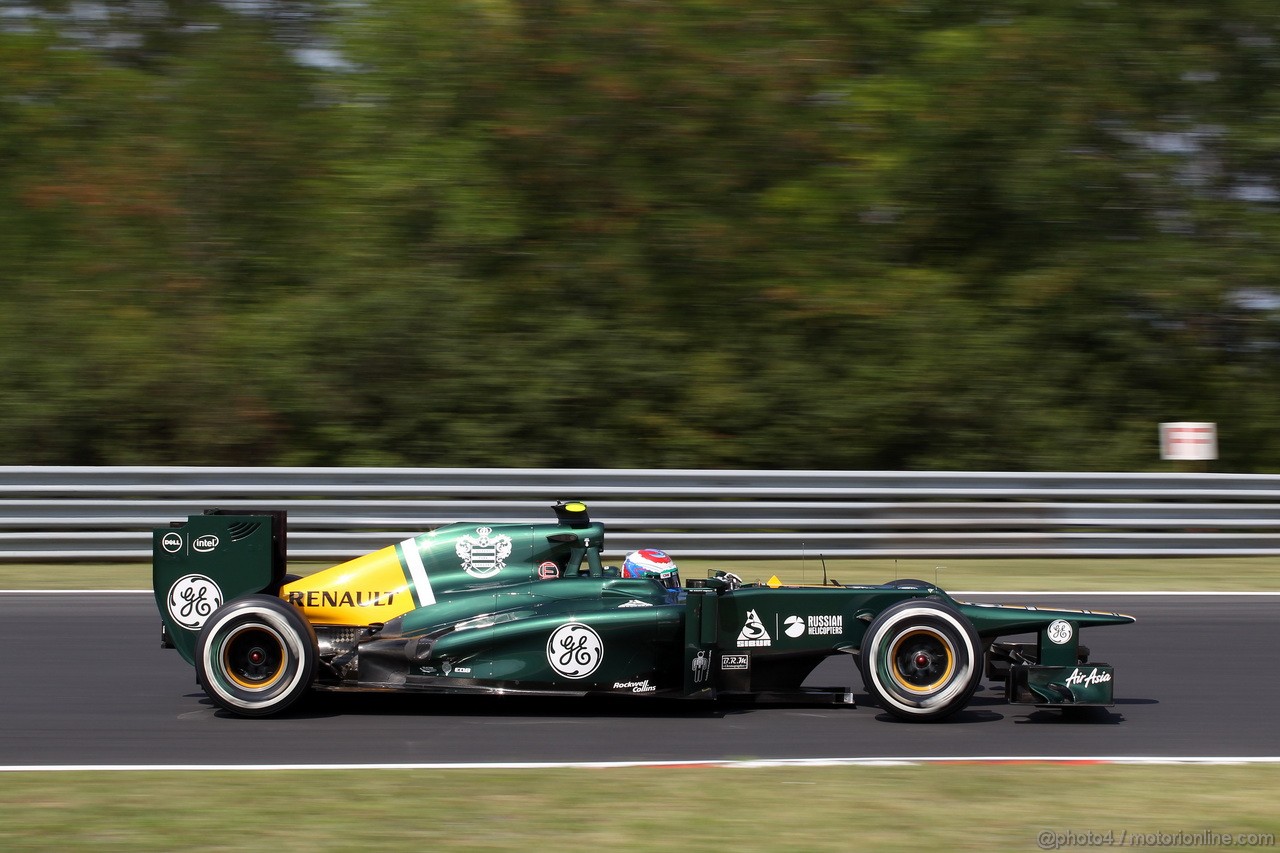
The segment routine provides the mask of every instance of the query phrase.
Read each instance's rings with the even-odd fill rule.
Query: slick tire
[[[909,721],[930,722],[949,716],[967,704],[981,681],[984,671],[984,651],[982,643],[971,623],[956,609],[940,601],[928,599],[912,599],[889,607],[872,621],[865,634],[860,656],[864,684],[881,707],[893,716]]]
[[[923,580],[911,578],[901,578],[887,582],[882,586],[898,589],[927,589],[935,587],[937,585]]]
[[[195,660],[198,680],[209,697],[221,708],[241,716],[266,716],[284,711],[306,692],[314,679],[318,657],[316,636],[311,626],[295,608],[279,599],[264,595],[250,595],[228,603],[214,612],[202,628],[197,641]]]

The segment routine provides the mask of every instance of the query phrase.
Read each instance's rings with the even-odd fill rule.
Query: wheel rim
[[[931,628],[914,628],[898,636],[891,645],[889,652],[889,673],[897,686],[914,694],[926,694],[939,689],[947,684],[955,671],[956,653],[950,639],[941,632]]]
[[[286,669],[287,655],[283,639],[276,631],[262,624],[249,624],[238,627],[228,635],[222,646],[219,658],[220,668],[234,685],[244,690],[259,691],[268,689],[282,679]]]

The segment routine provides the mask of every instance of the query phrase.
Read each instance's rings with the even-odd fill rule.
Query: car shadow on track
[[[1014,724],[1061,725],[1117,725],[1126,721],[1123,714],[1116,713],[1105,707],[1063,707],[1050,709],[1037,709],[1013,719]]]
[[[974,708],[971,706],[939,720],[925,724],[932,726],[965,725],[996,722],[1004,719],[1004,715],[994,711]],[[876,713],[875,720],[882,722],[915,726],[922,723],[897,718],[885,712]]]
[[[339,717],[481,717],[584,718],[589,717],[715,719],[733,712],[733,707],[711,702],[691,702],[657,698],[601,697],[462,696],[403,693],[333,693],[317,692],[306,696],[290,709],[275,716],[282,719],[317,719]],[[215,716],[230,718],[236,716],[219,708]],[[213,702],[201,694],[201,703],[212,707]]]
[[[566,719],[597,718],[632,719],[718,719],[775,710],[816,709],[874,715],[874,720],[892,723],[907,723],[881,710],[868,694],[853,694],[856,705],[839,705],[799,702],[757,702],[738,700],[695,701],[623,696],[560,697],[536,696],[467,696],[385,692],[343,693],[318,691],[308,695],[276,718],[301,720],[334,718],[435,717]],[[937,725],[968,725],[1001,721],[1012,712],[1016,723],[1057,724],[1114,724],[1125,721],[1123,715],[1104,708],[1032,709],[1026,706],[1009,706],[1000,695],[976,695],[964,710],[933,724]],[[218,708],[202,693],[187,694],[221,718],[238,718],[233,714]],[[1117,704],[1152,704],[1156,700],[1117,700]]]
[[[677,719],[719,719],[778,710],[816,709],[838,713],[875,714],[874,719],[897,723],[902,721],[881,711],[868,695],[854,694],[855,705],[799,702],[759,702],[743,699],[704,701],[618,696],[566,697],[432,695],[395,693],[315,693],[283,715],[298,719],[345,716],[362,717],[396,716],[417,717],[552,718]],[[971,706],[940,722],[946,726],[991,722],[1003,719],[1003,714],[980,706],[1004,704],[1001,700],[977,696]]]
[[[881,711],[868,694],[854,694],[855,705],[796,702],[755,702],[747,700],[684,701],[673,699],[617,696],[566,697],[437,695],[408,693],[338,693],[316,692],[306,696],[291,708],[272,717],[283,720],[325,719],[329,718],[430,717],[577,719],[587,718],[642,719],[718,719],[776,710],[816,709],[863,714],[872,713],[877,721],[896,723],[906,722]],[[971,701],[970,706],[937,723],[943,725],[961,725],[999,721],[1005,716],[993,706],[1008,707],[1000,698],[978,696]],[[203,693],[191,693],[187,697],[196,699],[218,718],[239,719],[239,715],[220,709]]]
[[[1080,707],[1065,706],[1054,708],[1037,708],[1032,710],[1027,706],[1021,706],[1027,709],[1026,713],[1017,715],[1014,724],[1081,725],[1116,725],[1126,721],[1125,715],[1109,707],[1088,706]],[[1139,705],[1160,705],[1159,700],[1146,698],[1124,698],[1114,700],[1114,706]]]

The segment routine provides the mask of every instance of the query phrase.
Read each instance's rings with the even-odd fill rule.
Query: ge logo
[[[170,616],[174,623],[189,630],[198,630],[218,606],[222,605],[222,594],[216,583],[205,575],[189,574],[178,579],[170,588],[167,599],[167,608]]]
[[[571,679],[580,679],[591,675],[599,666],[603,657],[603,645],[600,637],[595,630],[585,624],[573,622],[565,624],[556,629],[549,639],[546,651],[548,662],[558,674]]]
[[[1053,643],[1061,645],[1070,641],[1073,635],[1073,629],[1069,622],[1059,619],[1051,623],[1046,632],[1048,637]]]

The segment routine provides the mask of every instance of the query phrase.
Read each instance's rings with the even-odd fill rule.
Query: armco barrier
[[[0,467],[0,561],[144,561],[150,557],[150,530],[208,508],[289,510],[289,553],[292,560],[331,561],[352,557],[451,521],[545,522],[556,499],[582,498],[609,529],[606,552],[615,556],[641,546],[663,547],[686,557],[745,558],[769,557],[1162,556],[1280,554],[1280,475],[1069,473],[654,470],[578,469],[91,467]]]

